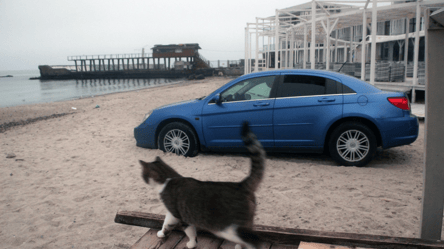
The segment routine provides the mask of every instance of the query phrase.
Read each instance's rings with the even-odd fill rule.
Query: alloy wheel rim
[[[186,133],[181,130],[177,129],[173,129],[173,130],[168,131],[164,138],[164,147],[166,151],[174,153],[178,155],[185,155],[188,151],[190,146],[190,142],[189,138]]]
[[[365,158],[369,151],[370,147],[370,143],[368,137],[362,132],[358,130],[348,130],[341,134],[337,140],[337,144],[336,145],[337,151],[341,157],[343,159],[349,162],[355,162],[360,161]]]

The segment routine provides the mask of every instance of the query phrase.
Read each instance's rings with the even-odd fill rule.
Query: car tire
[[[354,166],[361,167],[367,165],[373,158],[376,151],[377,143],[376,138],[373,131],[364,124],[357,122],[346,122],[335,128],[330,137],[329,142],[329,151],[332,158],[341,165],[346,166]]]
[[[192,128],[185,124],[180,122],[173,122],[164,126],[161,130],[158,137],[158,141],[159,149],[165,152],[170,152],[187,157],[193,157],[197,155],[199,146],[197,136]]]

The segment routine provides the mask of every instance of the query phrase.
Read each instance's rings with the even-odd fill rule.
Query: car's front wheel
[[[163,127],[159,134],[158,139],[159,150],[160,149],[165,152],[170,152],[187,157],[192,157],[198,155],[198,143],[197,136],[193,130],[187,125],[183,123],[178,122],[170,123]]]
[[[357,166],[359,167],[367,165],[372,159],[376,150],[377,144],[376,138],[372,130],[362,123],[356,122],[348,122],[340,125],[332,132],[329,142],[329,152],[333,159],[341,165],[348,166]]]

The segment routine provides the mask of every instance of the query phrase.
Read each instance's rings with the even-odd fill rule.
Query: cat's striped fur
[[[240,182],[205,182],[191,178],[183,177],[159,158],[150,163],[140,161],[143,169],[142,176],[146,183],[157,187],[161,198],[168,211],[161,231],[157,235],[162,237],[173,229],[175,225],[181,222],[184,226],[184,230],[190,240],[187,244],[188,249],[197,246],[196,228],[207,230],[218,236],[237,243],[236,248],[244,247],[252,249],[257,247],[258,238],[252,231],[253,222],[256,206],[254,193],[257,189],[264,175],[265,152],[262,146],[250,129],[248,123],[244,121],[241,134],[242,138],[251,158],[251,167],[250,174]]]

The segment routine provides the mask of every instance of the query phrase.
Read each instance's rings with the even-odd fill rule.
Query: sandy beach
[[[153,150],[136,147],[133,131],[148,111],[162,105],[206,95],[231,80],[227,78],[209,78],[173,85],[62,102],[21,106],[0,109],[0,124],[15,122],[58,114],[65,115],[7,128],[0,136],[0,209],[0,248],[130,248],[148,229],[113,223],[115,215],[118,210],[138,211],[164,214],[165,210],[156,193],[145,184],[140,176],[141,170],[138,160],[150,161],[159,156],[183,175],[201,180],[224,181],[240,181],[249,171],[249,157],[240,154],[202,153],[193,158],[186,158]],[[327,231],[346,232],[419,238],[420,225],[424,151],[424,124],[421,120],[419,137],[413,144],[377,152],[376,158],[365,168],[339,167],[329,156],[313,154],[269,154],[266,163],[266,173],[257,195],[258,203],[255,224]]]

